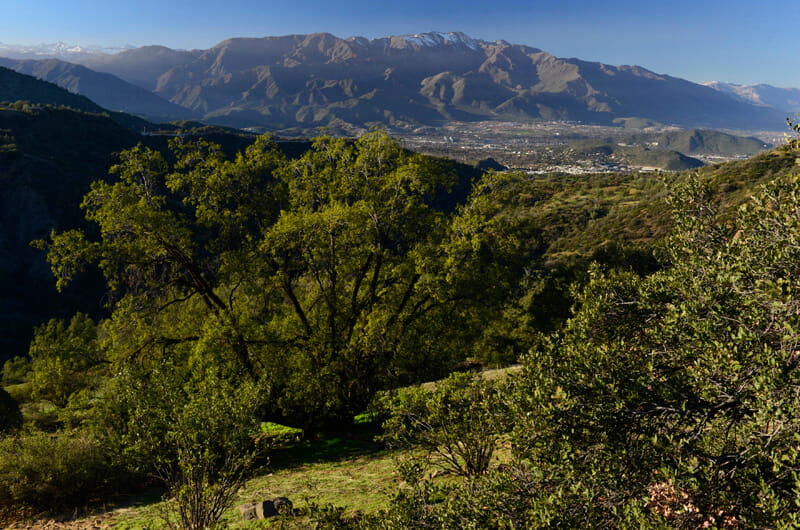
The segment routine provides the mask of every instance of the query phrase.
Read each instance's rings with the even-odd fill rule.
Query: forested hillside
[[[0,503],[5,517],[29,511],[80,506],[142,484],[163,484],[177,516],[218,518],[248,474],[286,441],[257,434],[275,423],[301,428],[310,440],[354,431],[357,420],[384,423],[384,443],[404,450],[398,469],[404,481],[386,510],[372,513],[316,512],[331,527],[411,528],[776,526],[795,522],[798,423],[796,343],[797,151],[793,144],[741,161],[680,173],[531,176],[515,172],[487,173],[406,151],[381,131],[353,141],[324,137],[294,149],[266,137],[230,139],[227,149],[199,135],[154,138],[149,146],[105,117],[49,108],[8,110],[4,156],[18,171],[3,177],[31,202],[70,212],[53,233],[33,234],[60,290],[95,275],[101,281],[106,313],[70,313],[37,326],[28,353],[4,364],[0,411]],[[107,131],[90,168],[111,165],[86,188],[65,180],[55,187],[45,179],[86,119]],[[497,383],[457,374],[429,389],[401,388],[476,366],[521,362],[522,374]],[[53,146],[52,161],[25,146],[43,143],[33,131],[50,120],[71,132]],[[81,173],[91,157],[74,162],[64,153],[63,174]],[[506,447],[501,467],[490,458],[498,447]],[[452,480],[434,478],[444,468]]]
[[[0,108],[0,205],[0,271],[0,304],[3,316],[0,320],[0,358],[4,359],[24,353],[31,338],[33,326],[55,316],[67,317],[79,309],[97,315],[101,306],[102,288],[99,282],[87,278],[61,296],[57,296],[51,274],[40,252],[30,247],[30,241],[46,236],[51,229],[82,225],[83,217],[78,206],[91,181],[104,178],[114,159],[113,153],[137,145],[138,136],[104,116],[84,113],[64,108],[20,106]]]

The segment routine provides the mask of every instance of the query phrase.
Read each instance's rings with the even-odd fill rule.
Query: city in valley
[[[577,174],[619,171],[635,171],[665,169],[648,155],[670,150],[679,150],[664,144],[664,137],[689,132],[681,127],[657,124],[639,129],[633,129],[616,126],[591,125],[565,121],[520,122],[514,121],[484,121],[480,122],[452,122],[440,127],[420,127],[411,131],[395,130],[390,132],[406,147],[412,150],[469,163],[474,163],[491,158],[501,166],[538,173],[560,172]],[[747,158],[758,150],[785,143],[787,135],[780,131],[740,131],[728,130],[712,132],[760,142],[750,142],[749,149],[735,150],[710,148],[693,153],[684,153],[707,164]]]

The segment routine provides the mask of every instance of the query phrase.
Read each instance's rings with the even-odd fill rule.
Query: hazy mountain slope
[[[741,85],[730,83],[718,82],[714,82],[704,83],[705,85],[725,93],[731,95],[740,100],[756,105],[771,107],[789,113],[795,113],[800,112],[800,88],[780,88],[765,84],[749,85]]]
[[[177,51],[161,47],[146,47],[94,59],[90,66],[150,88],[165,99],[199,113],[216,122],[232,125],[261,125],[274,128],[325,126],[335,124],[408,126],[454,120],[513,119],[558,119],[610,124],[616,117],[636,117],[687,126],[782,129],[786,113],[735,99],[716,90],[634,66],[613,66],[557,57],[536,48],[499,41],[486,42],[458,33],[431,33],[368,40],[360,37],[341,39],[326,33],[277,37],[228,39],[207,50]]]
[[[191,119],[195,117],[191,111],[165,100],[149,91],[125,81],[111,74],[96,72],[83,66],[54,59],[17,61],[12,59],[0,58],[0,65],[10,68],[18,72],[51,82],[73,93],[85,96],[107,110],[122,111],[139,115],[153,121],[167,121],[179,119]]]
[[[664,123],[672,123],[687,126],[745,128],[757,126],[763,127],[782,128],[785,118],[782,113],[758,107],[725,96],[718,91],[682,79],[657,74],[637,66],[612,66],[570,59],[570,63],[579,67],[581,78],[600,94],[614,99],[608,102],[611,111],[621,117],[634,116],[643,117]]]
[[[124,80],[137,85],[148,90],[153,90],[156,86],[158,77],[172,67],[187,63],[195,57],[196,53],[179,50],[175,50],[162,46],[145,46],[138,48],[130,49],[111,55],[95,55],[83,57],[76,62],[94,70],[113,74]]]
[[[66,106],[78,110],[89,112],[101,113],[105,110],[84,96],[73,94],[52,83],[40,81],[30,76],[21,74],[0,65],[0,101],[12,102],[17,101],[28,101],[32,103],[59,106]]]

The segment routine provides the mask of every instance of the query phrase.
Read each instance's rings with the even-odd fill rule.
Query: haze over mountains
[[[30,76],[53,83],[73,93],[85,96],[105,109],[116,111],[122,111],[141,116],[153,121],[168,121],[178,119],[190,119],[196,117],[194,112],[169,102],[147,90],[127,82],[111,74],[94,71],[83,66],[52,58],[39,60],[19,60],[0,58],[0,65]]]
[[[34,45],[19,45],[4,43],[0,42],[0,56],[8,58],[19,59],[24,60],[29,59],[60,58],[67,61],[76,62],[83,56],[90,56],[95,55],[99,56],[113,54],[126,49],[133,48],[133,46],[112,47],[94,46],[83,46],[65,43],[63,42],[45,43]]]
[[[566,120],[609,125],[617,118],[641,118],[679,126],[778,130],[784,127],[787,110],[747,101],[723,91],[634,66],[617,66],[556,57],[539,49],[503,41],[487,42],[456,32],[387,37],[371,40],[361,37],[342,39],[326,33],[258,38],[233,38],[206,50],[181,51],[158,46],[129,49],[113,54],[79,53],[72,59],[95,71],[110,74],[159,96],[163,104],[113,80],[114,89],[95,88],[95,93],[131,94],[104,105],[146,116],[179,119],[194,117],[214,123],[239,127],[263,127],[275,131],[306,130],[322,127],[341,129],[378,125],[410,130],[420,125],[437,125],[451,121],[500,120]],[[84,81],[90,73],[58,64],[43,65],[16,62],[12,67],[53,81],[85,96],[89,86],[103,86],[101,81]],[[129,107],[120,107],[128,96],[132,102]]]
[[[773,108],[792,113],[800,112],[800,88],[780,88],[765,84],[749,85],[742,85],[715,81],[703,84],[731,95],[740,100],[756,105]]]

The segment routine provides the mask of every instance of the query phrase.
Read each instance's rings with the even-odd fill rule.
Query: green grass
[[[395,469],[397,457],[402,457],[402,452],[388,450],[374,440],[380,429],[373,415],[366,413],[356,417],[354,430],[348,437],[344,437],[296,443],[272,452],[268,463],[249,480],[238,494],[233,508],[225,513],[225,526],[233,529],[278,527],[303,529],[314,525],[309,512],[316,508],[341,507],[348,514],[359,512],[368,514],[386,509],[400,481]],[[118,530],[152,530],[162,527],[159,512],[164,506],[151,494],[140,505],[116,510],[111,519],[112,527]],[[280,496],[290,498],[298,516],[277,520],[243,522],[236,506],[250,502],[270,500]],[[504,368],[484,371],[481,375],[491,380],[501,380],[520,370],[520,364]],[[261,430],[266,433],[295,434],[299,430],[273,423],[262,423]],[[505,445],[497,449],[496,460],[501,461],[508,458],[509,449]],[[431,381],[422,386],[429,387],[436,383]],[[453,477],[442,476],[439,480],[447,480]]]
[[[308,514],[312,507],[336,506],[344,508],[346,512],[372,513],[387,507],[391,492],[398,483],[394,461],[396,454],[381,448],[372,441],[372,434],[364,429],[360,436],[303,443],[281,451],[276,451],[269,464],[259,471],[259,475],[249,480],[239,493],[234,507],[225,513],[225,524],[229,529],[272,527],[274,522],[260,521],[242,522],[236,505],[250,502],[268,500],[281,496],[291,500],[298,515],[281,522],[290,528],[308,528],[312,523]],[[113,528],[120,530],[149,530],[161,527],[159,512],[164,506],[152,497],[149,504],[117,510],[112,519]]]

